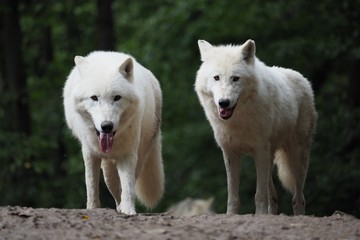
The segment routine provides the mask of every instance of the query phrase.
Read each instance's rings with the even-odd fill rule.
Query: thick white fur
[[[161,152],[161,135],[160,128],[162,101],[161,91],[158,81],[151,72],[142,66],[132,57],[123,53],[98,51],[92,53],[85,57],[75,57],[76,65],[71,72],[65,84],[63,96],[66,121],[74,136],[80,140],[85,166],[85,173],[87,196],[87,209],[100,208],[99,189],[100,166],[102,168],[106,184],[115,200],[118,211],[127,214],[135,214],[135,193],[143,204],[150,208],[155,206],[164,193],[164,176]],[[105,120],[113,123],[115,132],[112,150],[105,154],[99,146],[96,130],[101,131],[101,124]],[[116,95],[122,96],[120,100],[113,100]],[[97,102],[90,98],[96,96]]]
[[[299,73],[290,69],[275,67],[269,67],[255,57],[255,41],[249,40],[241,46],[214,46],[203,40],[199,40],[198,43],[201,55],[202,64],[197,74],[195,89],[201,104],[212,127],[216,141],[222,150],[227,173],[228,191],[227,214],[238,213],[240,202],[238,193],[240,169],[240,156],[247,153],[255,158],[257,176],[255,200],[257,214],[277,213],[277,198],[275,189],[272,179],[272,170],[274,162],[278,167],[278,174],[284,187],[293,193],[293,210],[296,215],[305,213],[305,202],[303,194],[303,188],[308,166],[310,146],[316,123],[317,115],[315,110],[313,93],[309,82]],[[232,115],[229,119],[225,120],[220,117],[219,99],[229,99],[229,108],[235,107]],[[217,75],[217,81],[213,77]]]

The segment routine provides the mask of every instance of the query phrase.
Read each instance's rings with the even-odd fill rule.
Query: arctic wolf
[[[206,214],[212,214],[214,213],[213,208],[213,204],[214,198],[212,197],[208,199],[199,199],[187,198],[171,206],[167,211],[170,215],[179,217],[184,216],[192,216]]]
[[[269,67],[255,57],[255,41],[249,40],[240,46],[214,46],[203,40],[198,41],[202,63],[196,77],[195,90],[202,106],[214,132],[215,139],[222,150],[227,174],[228,193],[227,214],[237,214],[240,206],[238,190],[239,186],[240,164],[239,158],[243,154],[254,156],[257,176],[255,200],[256,214],[277,213],[277,197],[272,178],[272,171],[274,163],[278,166],[278,174],[283,186],[293,194],[292,204],[294,215],[305,214],[305,200],[303,194],[303,189],[307,171],[309,159],[310,146],[316,123],[317,117],[312,89],[308,81],[299,73],[290,69],[275,67]]]
[[[141,65],[132,57],[123,53],[98,51],[90,53],[87,57],[76,56],[74,60],[76,65],[71,72],[66,81],[63,94],[66,121],[74,136],[80,141],[85,165],[85,174],[87,197],[87,209],[100,208],[99,189],[99,175],[101,166],[105,182],[115,200],[118,211],[127,214],[135,214],[135,193],[143,204],[150,208],[155,206],[164,193],[164,177],[161,152],[161,135],[160,130],[162,99],[159,83],[152,73]]]

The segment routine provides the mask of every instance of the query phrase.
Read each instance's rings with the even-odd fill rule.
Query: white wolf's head
[[[216,107],[217,107],[219,116],[224,120],[229,119],[232,115],[234,110],[239,102],[245,100],[254,89],[256,84],[254,80],[253,71],[255,59],[255,42],[251,40],[246,41],[242,46],[234,46],[230,45],[226,46],[213,46],[209,43],[203,40],[199,40],[198,43],[201,56],[202,64],[197,74],[195,89],[201,101],[202,96],[211,96]]]
[[[76,64],[76,68],[79,70],[81,83],[77,84],[75,104],[78,111],[88,126],[98,137],[100,149],[105,153],[111,152],[115,133],[116,134],[120,124],[126,125],[125,121],[129,121],[129,117],[133,108],[128,107],[133,104],[137,104],[138,100],[133,85],[133,61],[130,57],[121,62],[115,61],[115,63],[106,61],[93,61],[87,58],[76,56],[74,60]]]

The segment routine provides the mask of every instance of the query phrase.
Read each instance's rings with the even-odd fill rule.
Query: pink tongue
[[[219,108],[219,113],[222,118],[226,118],[230,117],[232,113],[232,109],[229,109]]]
[[[100,132],[99,139],[99,144],[101,148],[101,150],[105,153],[107,153],[111,151],[113,143],[113,133],[106,133]]]

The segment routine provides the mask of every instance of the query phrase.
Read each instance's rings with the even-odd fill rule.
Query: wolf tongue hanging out
[[[101,129],[101,131],[100,131],[96,129],[96,133],[98,137],[99,145],[103,153],[110,153],[112,149],[114,139],[115,131],[113,131],[114,127],[114,123],[111,121],[102,121],[100,125]],[[118,99],[117,101],[121,99],[120,95],[117,95],[116,99]],[[95,98],[98,102],[98,97],[96,97]]]
[[[114,135],[113,133],[108,133],[100,132],[99,137],[99,144],[102,151],[102,152],[107,153],[111,152],[113,143]]]

